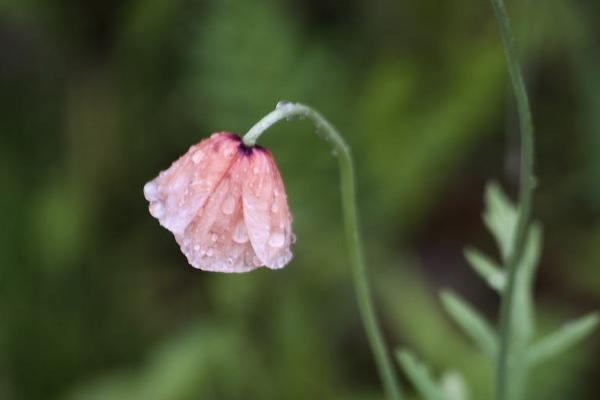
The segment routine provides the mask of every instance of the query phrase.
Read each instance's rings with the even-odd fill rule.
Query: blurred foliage
[[[468,242],[489,253],[495,247],[480,225],[483,183],[494,177],[515,192],[519,137],[497,30],[489,4],[472,0],[391,2],[387,1],[247,1],[131,0],[127,1],[3,0],[0,4],[0,203],[4,211],[0,233],[0,399],[306,399],[380,399],[380,386],[356,310],[340,222],[337,174],[331,153],[307,122],[281,124],[265,135],[263,144],[271,148],[284,175],[298,238],[293,262],[282,271],[259,271],[240,276],[203,273],[188,267],[171,235],[149,217],[141,191],[143,184],[200,139],[220,129],[241,133],[282,99],[313,104],[346,135],[354,150],[359,178],[359,193],[367,255],[389,344],[409,348],[427,362],[434,377],[453,368],[466,381],[472,399],[491,398],[492,366],[444,314],[436,292],[439,287],[452,288],[494,320],[497,300],[474,275],[462,258],[461,249]],[[600,103],[600,4],[590,1],[509,2],[525,59],[537,131],[539,189],[536,194],[535,217],[544,223],[545,240],[536,291],[538,332],[550,332],[562,321],[598,307],[600,300],[600,188],[600,122],[597,111]],[[533,372],[530,399],[596,399],[600,387],[595,375],[600,368],[600,340],[598,336]]]
[[[512,321],[512,334],[505,339],[507,333],[493,327],[478,310],[452,291],[444,290],[440,293],[440,300],[447,313],[472,341],[476,344],[480,351],[496,365],[501,354],[502,339],[508,340],[507,357],[513,365],[505,372],[510,385],[506,387],[507,397],[517,399],[526,398],[528,377],[531,369],[571,348],[595,332],[600,322],[600,314],[596,311],[568,323],[534,343],[535,323],[533,292],[534,279],[542,248],[542,231],[539,223],[535,222],[529,223],[522,253],[517,261],[514,278],[514,289],[509,289],[510,273],[507,266],[515,244],[516,226],[518,222],[518,211],[516,205],[511,202],[497,183],[492,182],[487,185],[485,193],[485,209],[482,217],[487,228],[494,238],[502,260],[502,268],[487,255],[476,249],[470,248],[465,252],[466,259],[474,270],[501,297],[512,296],[509,315]],[[431,375],[426,365],[418,360],[407,350],[400,350],[397,354],[398,362],[420,395],[426,400],[466,400],[468,392],[459,374],[458,390],[449,392],[445,390],[444,381],[437,382]]]

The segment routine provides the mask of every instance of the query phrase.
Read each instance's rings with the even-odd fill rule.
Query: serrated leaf
[[[469,247],[465,249],[464,254],[465,258],[475,271],[487,282],[490,287],[499,292],[502,291],[505,284],[506,277],[500,266],[489,257],[477,249]]]
[[[498,343],[497,336],[490,324],[480,315],[478,311],[471,306],[457,295],[449,291],[442,291],[440,296],[443,305],[447,312],[454,320],[485,354],[493,358],[496,356]]]
[[[486,208],[483,215],[483,219],[485,224],[495,239],[499,248],[503,261],[506,261],[511,253],[514,243],[514,236],[517,219],[517,209],[496,182],[487,183],[485,194],[485,198]]]
[[[444,400],[469,400],[468,388],[461,374],[457,372],[453,371],[449,371],[442,376],[439,386],[440,386],[443,396]]]
[[[435,381],[432,377],[430,372],[426,365],[421,362],[410,352],[406,350],[401,350],[396,353],[397,360],[405,373],[419,394],[426,400],[444,400],[442,392]]]
[[[538,364],[565,351],[587,337],[597,328],[600,323],[600,315],[597,311],[588,315],[567,323],[560,329],[542,339],[537,343],[533,345],[529,352],[528,362],[532,365]]]

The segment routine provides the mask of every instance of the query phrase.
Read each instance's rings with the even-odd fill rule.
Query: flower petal
[[[150,203],[149,208],[151,214],[159,220],[160,224],[175,234],[176,237],[183,234],[186,228],[204,205],[209,197],[229,168],[237,152],[238,141],[229,134],[225,133],[215,133],[208,139],[202,141],[198,144],[190,147],[189,151],[172,164],[170,168],[160,173],[158,177],[144,186],[144,195]]]
[[[178,239],[182,250],[191,265],[202,270],[222,272],[245,272],[258,268],[261,264],[251,245],[243,218],[242,205],[242,180],[244,176],[244,170],[248,165],[247,157],[243,155],[236,157],[229,171],[219,184],[204,206],[188,227],[182,237]]]
[[[268,267],[274,269],[281,268],[287,264],[292,258],[290,247],[292,241],[291,222],[284,186],[274,161],[270,153],[264,149],[255,149],[249,157],[249,167],[246,171],[242,193],[244,218],[252,246],[256,254],[262,263]]]

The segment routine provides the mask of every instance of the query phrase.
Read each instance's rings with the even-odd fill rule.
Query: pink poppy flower
[[[291,228],[291,216],[283,183],[274,159],[268,150],[259,146],[248,147],[234,134],[223,132],[215,134],[195,145],[156,178],[144,185],[144,196],[150,202],[149,207],[150,214],[159,220],[160,224],[173,233],[178,244],[192,266],[207,271],[230,272],[247,272],[264,265],[272,269],[282,268],[292,259],[290,248],[294,237]]]

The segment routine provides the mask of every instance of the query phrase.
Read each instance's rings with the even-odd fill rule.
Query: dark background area
[[[362,228],[378,307],[390,346],[411,347],[438,375],[449,370],[460,372],[469,386],[472,400],[491,398],[494,369],[442,311],[436,292],[452,287],[495,320],[499,300],[463,261],[462,248],[469,243],[496,255],[494,244],[481,222],[484,183],[495,178],[515,198],[520,138],[497,26],[489,2],[469,0],[447,1],[216,1],[169,0],[85,1],[1,0],[0,5],[0,395],[0,399],[374,399],[382,392],[357,311],[343,236],[335,158],[307,121],[282,122],[260,140],[271,149],[284,176],[298,239],[291,264],[281,271],[259,270],[249,274],[227,275],[202,272],[189,267],[172,237],[148,213],[141,187],[196,142],[216,131],[243,133],[281,99],[311,104],[337,126],[351,144],[356,160]],[[536,128],[538,186],[534,214],[544,225],[544,248],[536,286],[537,335],[552,331],[562,322],[598,308],[600,300],[600,6],[597,1],[530,0],[508,2],[529,86]],[[600,336],[596,335],[533,374],[527,399],[596,399],[600,390]]]

